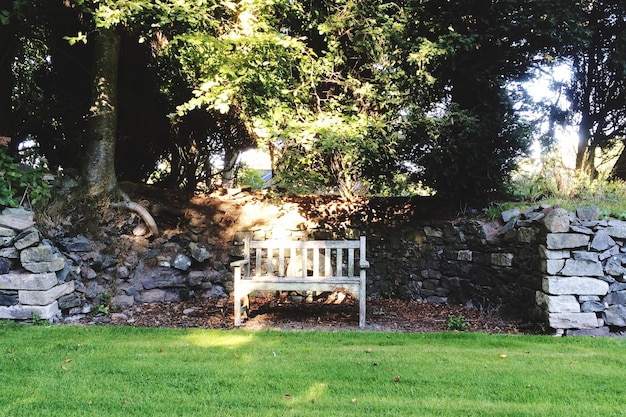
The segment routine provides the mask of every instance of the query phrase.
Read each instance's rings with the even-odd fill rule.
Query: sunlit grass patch
[[[427,334],[398,333],[234,331],[61,326],[43,327],[0,325],[0,362],[4,383],[0,396],[0,416],[47,416],[70,415],[97,416],[195,416],[239,416],[245,414],[259,416],[388,416],[409,415],[432,416],[624,416],[623,398],[626,394],[626,358],[623,354],[626,343],[623,339],[555,338],[544,336],[513,336],[450,332]]]

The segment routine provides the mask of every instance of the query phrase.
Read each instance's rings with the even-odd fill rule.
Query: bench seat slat
[[[359,249],[360,245],[358,240],[324,241],[291,241],[269,240],[263,241],[250,241],[250,248],[254,249],[257,248],[280,247],[287,248],[334,248],[332,249],[341,248],[352,248]]]

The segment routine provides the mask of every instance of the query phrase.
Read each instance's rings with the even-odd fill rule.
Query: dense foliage
[[[599,93],[601,80],[611,80],[606,92],[617,94],[613,113],[594,112],[594,120],[606,114],[606,123],[595,122],[607,141],[619,140],[622,130],[616,127],[609,137],[606,126],[617,126],[623,106],[621,81],[625,63],[620,54],[624,9],[618,2],[559,1],[452,1],[318,0],[307,2],[288,0],[196,0],[101,0],[43,1],[0,0],[0,76],[7,81],[0,84],[0,135],[14,138],[13,145],[34,139],[51,168],[80,169],[88,177],[98,165],[107,165],[109,178],[94,176],[93,183],[117,179],[160,182],[164,185],[195,189],[199,184],[231,186],[236,180],[240,152],[255,147],[263,148],[271,157],[274,186],[294,192],[336,192],[348,198],[361,194],[408,194],[420,186],[454,202],[479,202],[504,192],[511,171],[526,150],[533,131],[519,116],[520,98],[512,94],[511,83],[528,78],[532,69],[545,68],[562,59],[575,63],[575,80],[582,81],[580,74],[605,74],[592,79]],[[579,111],[589,89],[579,82],[570,85],[569,95]],[[99,46],[119,42],[119,49],[107,51]],[[97,93],[113,101],[99,100]],[[590,101],[600,104],[602,95]]]

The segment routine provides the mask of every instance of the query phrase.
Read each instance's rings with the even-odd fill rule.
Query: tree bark
[[[16,40],[13,31],[14,25],[10,20],[8,25],[0,24],[0,54],[0,137],[12,137],[14,128],[13,124],[12,109],[11,110],[12,102],[11,98],[13,86],[13,78],[11,66],[14,58]],[[0,10],[12,10],[12,2],[4,0],[0,0]]]
[[[222,188],[230,188],[234,187],[236,163],[241,151],[230,148],[226,148],[224,158],[224,167],[222,173]]]
[[[609,179],[617,179],[621,180],[626,181],[626,148],[621,151],[621,152],[614,166],[613,167]]]
[[[118,185],[115,170],[115,146],[117,135],[117,89],[120,36],[115,27],[101,28],[96,31],[94,41],[94,70],[92,97],[88,127],[88,140],[85,158],[83,162],[82,176],[85,186],[85,193],[90,196],[97,196],[116,193]]]

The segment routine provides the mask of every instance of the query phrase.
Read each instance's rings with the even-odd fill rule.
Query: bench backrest
[[[298,277],[320,278],[325,277],[354,277],[360,274],[360,265],[366,263],[365,235],[358,240],[323,240],[305,241],[273,240],[255,241],[248,238],[244,239],[244,257],[248,260],[246,276]]]

